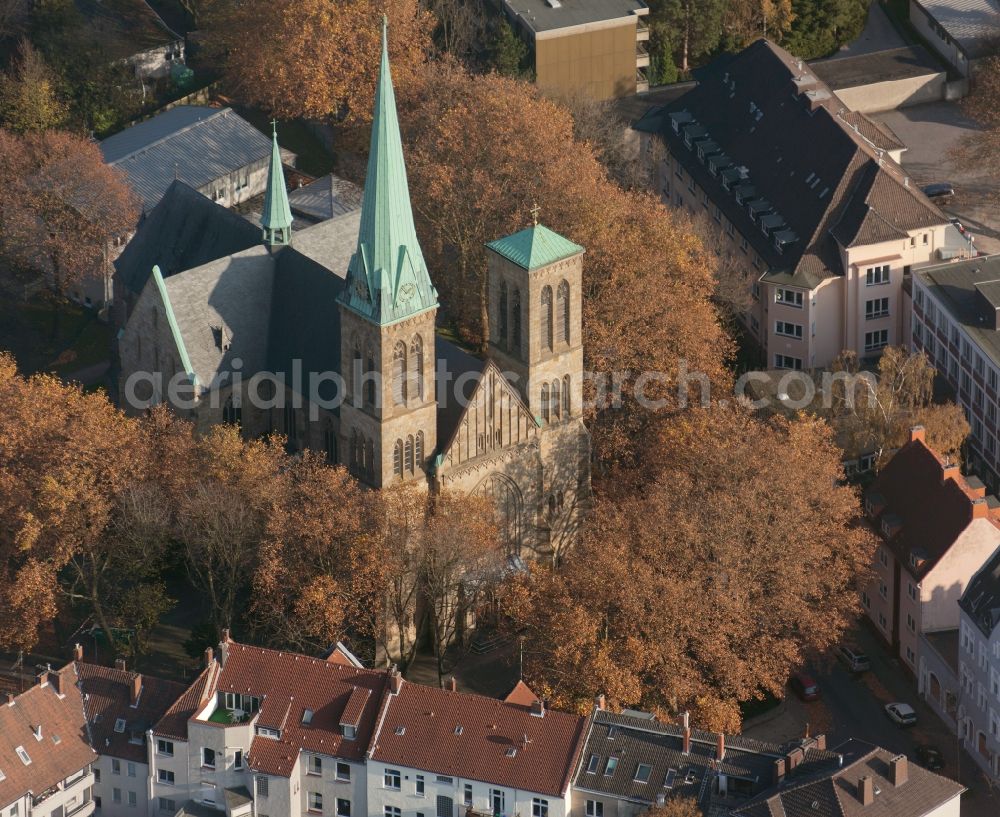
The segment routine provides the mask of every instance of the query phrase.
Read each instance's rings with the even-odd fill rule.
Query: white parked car
[[[909,704],[896,702],[885,705],[884,710],[889,718],[900,727],[908,727],[914,725],[918,719],[915,711]]]

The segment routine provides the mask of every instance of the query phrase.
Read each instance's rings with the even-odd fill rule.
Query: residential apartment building
[[[876,358],[884,347],[904,343],[902,282],[918,267],[960,254],[967,245],[945,215],[923,195],[893,158],[901,148],[898,137],[862,114],[850,112],[806,64],[767,40],[758,40],[738,54],[721,57],[696,72],[697,86],[674,101],[650,111],[636,124],[662,200],[702,221],[717,234],[719,247],[745,268],[753,301],[745,316],[746,325],[774,368],[802,369],[827,367],[845,348],[864,358]]]
[[[897,755],[884,749],[858,741],[849,741],[836,749],[842,759],[839,765],[803,780],[788,779],[773,792],[768,792],[730,812],[730,817],[813,817],[824,814],[833,817],[875,815],[890,817],[958,817],[961,808],[960,797],[966,788],[959,783],[924,769],[909,761],[906,755]]]
[[[1000,627],[1000,551],[996,551],[973,578],[959,602],[960,612],[958,662],[958,733],[972,757],[991,779],[1000,779]]]
[[[799,779],[839,765],[841,756],[827,750],[824,736],[794,740],[782,745],[690,729],[686,715],[682,727],[660,723],[651,714],[628,709],[619,714],[607,711],[600,697],[588,723],[586,742],[573,779],[572,817],[634,817],[677,796],[695,799],[706,814],[722,814],[788,779]]]
[[[6,701],[0,704],[0,816],[7,817],[88,817],[95,811],[93,792],[95,781],[93,769],[97,756],[88,742],[82,695],[76,685],[76,675],[72,664],[57,671],[46,670],[39,674],[36,684],[19,695],[8,694]]]
[[[208,656],[206,670],[152,730],[150,769],[153,801],[159,814],[172,816],[180,807],[222,812],[228,817],[311,814],[361,817],[367,813],[365,756],[386,689],[387,672],[361,669],[336,651],[326,660],[249,646],[230,641],[226,633],[216,656]]]
[[[125,670],[125,660],[118,660],[113,668],[83,662],[82,648],[77,644],[75,661],[78,684],[84,699],[84,710],[92,746],[100,753],[94,764],[94,800],[101,817],[145,817],[154,813],[149,800],[149,731],[186,689],[181,684]]]
[[[865,493],[865,517],[879,541],[873,560],[874,575],[862,595],[863,608],[881,637],[903,660],[905,668],[917,676],[921,655],[921,635],[956,629],[959,616],[958,601],[976,571],[1000,545],[1000,527],[996,524],[997,500],[986,496],[985,486],[974,477],[963,477],[958,466],[944,462],[925,444],[923,427],[913,428],[910,441],[898,450]]]
[[[410,683],[394,674],[390,676],[390,688],[368,755],[368,814],[377,817],[454,817],[461,814],[533,817],[568,817],[574,809],[570,785],[582,745],[586,718],[549,709],[528,690],[517,689],[503,701],[476,695]]]
[[[1000,385],[1000,324],[997,317],[1000,306],[1000,256],[989,256],[929,267],[914,273],[912,284],[912,306],[909,333],[911,349],[925,353],[955,392],[956,399],[964,409],[972,431],[968,441],[970,467],[981,476],[993,492],[1000,490]]]
[[[599,100],[627,96],[648,90],[649,84],[646,72],[649,65],[649,29],[644,19],[650,11],[643,0],[495,0],[513,27],[528,43],[532,50],[537,84],[542,88],[557,94],[580,94]]]

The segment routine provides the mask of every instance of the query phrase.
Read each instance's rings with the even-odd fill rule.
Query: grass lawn
[[[49,299],[38,297],[24,302],[5,297],[0,299],[0,349],[12,352],[23,373],[51,372],[63,376],[108,360],[110,356],[112,328],[98,319],[96,311],[68,302],[63,302],[57,306]],[[53,309],[58,310],[57,333],[53,335]]]

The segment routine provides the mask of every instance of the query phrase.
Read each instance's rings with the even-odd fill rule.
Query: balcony
[[[639,93],[647,92],[649,89],[649,81],[644,71],[637,68],[636,75],[636,92]]]
[[[640,42],[636,42],[636,64],[637,68],[643,68],[648,67],[650,63],[650,59],[648,50],[644,44]]]
[[[637,41],[648,41],[650,37],[650,30],[648,25],[642,17],[637,19],[637,24],[636,37]]]

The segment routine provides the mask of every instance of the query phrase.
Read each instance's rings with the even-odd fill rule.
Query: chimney
[[[225,636],[228,636],[228,631],[224,631],[223,635],[225,635],[219,644],[219,661],[222,668],[224,668],[227,662],[229,647],[229,643]]]
[[[47,669],[40,672],[36,675],[36,679],[39,686],[43,687],[48,684],[48,677],[49,671]]]
[[[214,657],[214,652],[212,647],[206,647],[204,652],[204,656],[205,666],[207,667],[211,665],[213,661]]]
[[[721,761],[725,758],[725,735],[721,731],[717,736],[716,760]]]
[[[972,500],[972,518],[975,519],[985,518],[989,515],[989,510],[986,499],[981,497],[979,497]]]
[[[787,760],[786,771],[790,774],[801,762],[804,754],[801,748],[796,748],[789,751],[786,755],[786,762]]]
[[[397,695],[400,693],[402,682],[402,677],[395,664],[390,668],[389,675],[390,691],[392,695]]]
[[[48,682],[53,688],[57,695],[63,695],[62,684],[62,676],[60,672],[49,672]]]
[[[775,785],[779,784],[783,779],[785,775],[785,758],[778,758],[774,760],[772,775],[772,784]]]
[[[230,632],[230,628],[223,628],[221,634],[221,642],[227,643],[231,641]]]
[[[7,702],[7,706],[10,707],[14,706],[15,702],[15,695],[11,691],[6,693]]]
[[[604,694],[599,694],[595,699],[595,708],[602,711],[606,709],[606,699]]]
[[[532,702],[531,709],[531,715],[538,717],[544,717],[545,713],[545,707],[544,702],[539,699],[537,699]]]
[[[908,778],[908,761],[906,755],[901,754],[894,757],[890,760],[890,781],[894,787],[900,786],[907,782]]]
[[[451,676],[447,683],[447,690],[453,692],[457,692],[457,681],[455,676]]]
[[[820,734],[815,736],[814,741],[814,746],[817,750],[826,751],[826,739],[825,734]]]
[[[124,671],[126,670],[126,663],[124,658],[116,658],[115,663],[115,667],[117,670]]]
[[[910,428],[910,442],[918,441],[925,442],[925,428],[921,425],[916,425]]]
[[[84,654],[82,645],[78,643],[74,644],[73,656],[73,660],[79,662],[83,661]]]
[[[32,731],[34,736],[36,740],[40,741],[42,738],[42,724],[37,725],[32,727]]]
[[[958,465],[954,464],[950,464],[946,465],[942,465],[942,483],[950,479],[958,479],[960,475],[960,470]]]
[[[862,806],[867,806],[872,804],[874,800],[874,782],[871,776],[866,775],[860,778],[858,782],[858,798]]]
[[[135,673],[131,681],[130,698],[130,703],[132,707],[137,707],[142,688],[142,678],[141,674]]]
[[[684,727],[682,735],[682,754],[686,756],[690,754],[691,742],[691,731],[690,727]]]

